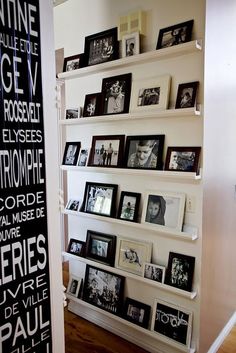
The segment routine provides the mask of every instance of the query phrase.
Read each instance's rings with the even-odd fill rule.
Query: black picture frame
[[[169,47],[191,41],[192,31],[194,20],[190,20],[184,22],[161,29],[160,28],[157,44],[156,49],[160,49]]]
[[[199,85],[199,81],[193,81],[195,82],[183,83],[178,85],[177,96],[176,100],[175,109],[181,109],[195,107],[196,105],[196,100],[197,92]]]
[[[103,103],[103,115],[120,114],[128,113],[130,104],[131,87],[132,75],[131,73],[124,74],[105,78],[102,81]]]
[[[63,165],[74,166],[77,164],[81,143],[79,142],[66,142],[64,152],[63,159],[62,163]]]
[[[88,166],[105,167],[121,167],[123,158],[124,148],[125,135],[99,135],[92,137],[92,145],[89,157]]]
[[[85,97],[84,105],[83,110],[83,117],[89,117],[98,116],[100,115],[102,111],[103,96],[104,95],[100,92],[97,93],[87,94]]]
[[[165,168],[163,169],[170,171],[192,172],[198,173],[199,165],[199,160],[201,149],[201,147],[168,147],[167,152],[165,164]]]
[[[142,135],[140,136],[127,136],[126,140],[124,162],[124,167],[128,168],[139,169],[143,169],[162,170],[163,166],[163,151],[164,145],[165,135]]]
[[[118,210],[117,218],[120,219],[127,221],[133,222],[137,222],[138,218],[139,206],[140,204],[141,194],[139,193],[130,192],[126,191],[122,191],[120,196],[120,200]]]
[[[148,305],[128,297],[127,297],[125,301],[124,307],[123,316],[124,319],[137,325],[147,329],[149,324],[150,314],[151,310],[151,306]]]
[[[190,292],[192,291],[192,287],[194,271],[195,261],[195,257],[187,255],[177,253],[173,252],[170,252],[169,255],[168,264],[166,272],[165,280],[165,284],[174,287]]]
[[[115,217],[116,198],[118,187],[118,185],[114,184],[99,183],[93,182],[86,182],[84,194],[82,208],[81,206],[81,211],[87,213],[99,215],[107,217]]]
[[[73,71],[78,69],[84,67],[84,53],[82,53],[74,55],[64,58],[63,68],[63,72]]]
[[[70,238],[69,244],[68,245],[67,252],[74,255],[82,257],[85,257],[85,242],[78,240],[79,239]]]
[[[88,66],[100,64],[105,62],[112,61],[119,58],[119,50],[117,38],[117,27],[115,27],[95,34],[93,34],[85,37],[84,51],[85,55],[85,65]]]
[[[111,313],[115,315],[122,315],[122,308],[124,292],[124,285],[125,277],[93,266],[87,265],[86,266],[83,296],[83,300],[93,305]]]
[[[87,230],[86,245],[86,258],[97,261],[106,265],[114,267],[115,256],[116,248],[116,237],[115,235],[100,233],[102,232],[98,232],[91,230]]]

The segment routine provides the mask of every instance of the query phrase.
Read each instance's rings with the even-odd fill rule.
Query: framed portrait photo
[[[144,264],[143,273],[143,277],[160,283],[164,283],[165,274],[165,270],[166,270],[164,266],[162,266],[150,263],[146,263]]]
[[[122,57],[126,57],[136,55],[140,53],[140,36],[139,32],[134,32],[136,33],[127,34],[122,37]]]
[[[125,135],[101,135],[97,136],[93,136],[92,141],[92,146],[90,152],[89,160],[88,164],[89,166],[108,167],[120,167],[122,163],[123,156],[124,146]]]
[[[119,205],[117,218],[124,220],[133,222],[137,222],[138,218],[139,207],[141,195],[140,193],[136,193],[132,192],[122,191],[121,193]]]
[[[73,199],[71,199],[67,202],[66,206],[66,210],[73,212],[79,212],[79,207],[80,203],[79,200]]]
[[[66,119],[78,119],[80,116],[81,112],[81,108],[69,108],[67,109],[66,110]]]
[[[67,296],[69,297],[73,297],[78,298],[80,294],[81,290],[82,280],[82,278],[80,278],[72,274],[71,274],[69,278],[69,280],[67,288]]]
[[[193,24],[194,20],[190,20],[182,23],[167,27],[160,30],[159,33],[156,49],[166,48],[169,47],[190,41],[191,41],[192,32]]]
[[[152,319],[151,330],[174,341],[181,346],[186,346],[184,347],[190,348],[191,337],[192,329],[192,312],[188,310],[171,303],[169,303],[159,299],[155,299],[154,307],[153,312]]]
[[[155,77],[136,80],[133,81],[132,86],[131,108],[131,112],[140,112],[140,113],[149,111],[164,110],[168,108],[169,100],[171,77],[170,75],[164,75]]]
[[[131,85],[132,73],[125,74],[106,78],[103,79],[102,84],[102,90],[104,102],[103,103],[103,115],[128,113],[129,109],[131,89]]]
[[[102,97],[102,93],[98,92],[100,93],[87,94],[85,97],[85,100],[83,110],[83,117],[87,117],[98,116],[102,110],[102,105],[103,101]]]
[[[123,318],[130,322],[134,323],[135,324],[144,328],[148,328],[149,321],[151,309],[152,308],[148,305],[133,299],[127,297],[125,301]]]
[[[115,213],[116,197],[117,193],[118,185],[114,184],[99,183],[91,182],[86,182],[84,196],[81,211],[88,213],[104,216],[110,217],[114,217]]]
[[[83,300],[93,305],[116,315],[120,315],[122,311],[123,298],[124,292],[124,282],[125,278],[123,276],[94,267],[95,266],[86,265],[86,268],[84,284]]]
[[[65,165],[69,165],[73,166],[77,165],[78,158],[81,145],[81,143],[79,142],[66,142],[64,152],[62,164]]]
[[[145,198],[144,203],[142,215],[142,223],[147,223],[155,225],[158,227],[166,227],[178,231],[182,231],[186,195],[183,193],[179,193],[160,191],[148,191]]]
[[[199,164],[199,160],[201,149],[201,147],[168,147],[167,152],[165,164],[165,170],[174,171],[193,172],[197,173],[198,172]]]
[[[80,68],[84,66],[84,54],[82,53],[83,54],[79,54],[67,57],[64,59],[63,72],[66,72],[75,70]]]
[[[69,242],[67,252],[74,255],[84,257],[85,253],[85,242],[72,238],[71,238]]]
[[[191,292],[192,288],[194,270],[195,262],[195,257],[187,255],[180,254],[172,252],[170,252],[169,255],[168,263],[165,280],[165,284],[184,290]]]
[[[129,272],[133,273],[142,277],[144,265],[145,262],[151,262],[152,247],[152,243],[148,242],[138,241],[126,238],[118,238],[117,243],[116,260],[115,267],[123,270]]]
[[[84,48],[85,58],[85,62],[86,66],[94,65],[118,59],[119,55],[119,50],[117,38],[117,27],[94,34],[85,37],[85,44]]]
[[[163,151],[165,135],[143,135],[139,136],[127,136],[126,140],[125,151],[124,163],[124,167],[128,168],[141,169],[162,169],[163,162]]]
[[[105,264],[110,266],[114,266],[115,257],[116,245],[116,237],[115,235],[105,234],[98,232],[90,230],[87,231],[86,246],[86,258],[88,258]]]
[[[199,84],[198,80],[194,82],[179,84],[178,86],[176,102],[175,107],[177,109],[182,108],[186,108],[195,107],[196,105],[196,97]]]
[[[80,149],[78,160],[78,166],[86,166],[88,161],[89,153],[90,149],[88,148],[84,148],[86,149]]]

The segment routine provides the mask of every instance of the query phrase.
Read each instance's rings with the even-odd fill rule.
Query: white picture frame
[[[168,109],[170,89],[171,80],[171,76],[167,74],[168,75],[163,75],[150,78],[146,78],[134,80],[132,84],[131,109],[131,113],[143,112],[160,110],[164,110]]]
[[[73,297],[78,298],[79,296],[81,286],[82,282],[82,278],[78,277],[75,275],[71,274],[69,278],[69,280],[66,292],[68,297]]]
[[[133,33],[127,34],[122,37],[122,58],[127,57],[139,54],[140,52],[140,36],[139,32],[135,32]]]
[[[166,268],[163,266],[151,263],[146,262],[145,264],[144,262],[143,273],[143,277],[150,280],[161,283],[164,283],[165,275]]]
[[[90,148],[81,148],[79,153],[77,165],[81,167],[83,167],[87,166],[90,152]]]
[[[146,192],[144,202],[141,222],[147,224],[154,225],[158,228],[163,229],[163,227],[169,229],[169,230],[182,231],[184,214],[185,206],[186,195],[183,193],[178,193],[166,191],[153,191],[151,190]]]
[[[77,119],[81,117],[81,107],[68,107],[67,109],[66,107],[65,114],[65,119],[68,120],[73,119]]]
[[[80,204],[80,201],[76,199],[69,199],[69,200],[66,205],[66,210],[71,212],[75,212],[75,213],[79,212],[80,206],[79,208]]]
[[[118,238],[117,241],[116,256],[115,263],[115,267],[125,271],[133,273],[137,275],[142,276],[143,272],[144,262],[151,262],[152,248],[152,242],[137,241],[129,238]]]

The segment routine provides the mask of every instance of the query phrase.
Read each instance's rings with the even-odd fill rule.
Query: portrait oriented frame
[[[73,55],[65,58],[64,57],[63,72],[73,71],[78,69],[84,67],[84,54],[82,53],[80,54]]]
[[[136,222],[138,221],[139,209],[141,194],[139,193],[130,192],[126,191],[122,191],[120,196],[120,200],[118,210],[117,218],[125,221]]]
[[[132,85],[131,108],[131,113],[141,113],[149,111],[164,110],[168,108],[169,103],[169,99],[171,79],[171,75],[162,75],[154,77],[139,79],[133,81]]]
[[[88,163],[88,166],[105,167],[121,167],[123,159],[124,147],[125,135],[100,135],[92,137],[92,146],[90,152]]]
[[[66,292],[68,297],[72,297],[78,298],[80,294],[81,290],[81,287],[83,279],[73,274],[71,274],[69,278],[68,287],[67,285],[67,290]]]
[[[124,319],[137,325],[147,329],[148,328],[151,310],[151,306],[141,302],[128,297],[125,300],[123,316]]]
[[[103,95],[101,92],[97,92],[99,93],[94,93],[85,95],[84,105],[83,110],[83,117],[89,117],[98,116],[100,115],[102,111]]]
[[[78,256],[83,257],[85,256],[85,242],[82,241],[77,239],[71,238],[70,239],[67,250],[68,253]]]
[[[65,209],[68,211],[77,213],[78,211],[79,213],[80,200],[74,199],[69,199],[69,200],[66,205]]]
[[[125,277],[93,266],[87,265],[86,266],[83,296],[83,300],[93,305],[116,315],[121,315],[122,311],[123,298],[124,294],[124,285]],[[113,294],[108,297],[106,299],[107,291]]]
[[[192,322],[193,314],[191,311],[171,303],[169,303],[160,299],[155,299],[154,304],[152,317],[151,330],[159,335],[167,338],[176,343],[176,347],[183,347],[190,348],[191,337],[192,331]],[[176,318],[175,322],[178,322],[178,326],[172,326],[170,318]],[[162,316],[168,317],[170,319],[162,321]],[[181,317],[181,320],[177,319]]]
[[[144,264],[143,273],[143,277],[150,280],[161,283],[164,283],[166,268],[163,266],[151,263],[146,263]]]
[[[64,152],[62,164],[65,165],[73,166],[77,165],[78,158],[81,145],[81,143],[79,142],[66,142],[64,150]]]
[[[122,57],[126,57],[136,55],[140,53],[140,36],[139,32],[135,32],[133,33],[127,34],[122,37]],[[131,44],[133,44],[133,48],[131,50],[129,49]]]
[[[200,158],[201,147],[189,147],[185,146],[187,147],[168,147],[166,157],[165,164],[165,168],[163,169],[170,171],[192,172],[198,173],[199,167],[199,156]]]
[[[163,164],[163,151],[164,145],[165,135],[140,135],[136,136],[127,136],[126,140],[124,158],[124,167],[132,169],[151,169],[155,170],[157,169],[162,170]],[[150,156],[147,161],[143,166],[139,166],[138,159],[137,161],[135,155],[136,151],[138,142],[141,141],[141,145],[145,145],[147,140],[154,141],[155,144],[152,149]]]
[[[87,230],[86,247],[86,258],[94,260],[113,267],[114,265],[115,258],[116,244],[116,236],[114,235],[106,234],[90,230]]]
[[[79,153],[78,160],[78,161],[77,165],[81,167],[83,167],[87,166],[90,150],[90,148],[81,148]]]
[[[199,81],[193,81],[195,82],[183,83],[179,84],[178,87],[176,100],[175,109],[196,107],[196,101],[197,93],[199,85]]]
[[[85,65],[88,66],[99,64],[117,59],[119,58],[119,50],[117,38],[117,27],[115,27],[95,34],[93,34],[85,37],[84,51],[85,55]]]
[[[83,200],[81,211],[87,213],[99,215],[107,217],[115,217],[116,198],[118,187],[118,185],[114,184],[99,183],[93,182],[86,182]]]
[[[152,190],[146,192],[144,202],[142,214],[142,218],[141,222],[147,224],[154,226],[160,229],[160,230],[164,228],[169,231],[181,231],[183,226],[183,222],[185,206],[185,201],[186,197],[185,193],[178,193],[166,191],[150,191]],[[156,209],[158,203],[159,205],[159,210]]]
[[[159,32],[158,39],[156,49],[160,49],[177,45],[190,41],[191,41],[192,32],[193,24],[194,20],[190,20],[185,22],[174,25],[162,29],[161,28]],[[174,36],[174,32],[179,30],[183,30],[183,34],[181,36],[178,32]]]

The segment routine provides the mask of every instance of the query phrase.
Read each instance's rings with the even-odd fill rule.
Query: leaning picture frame
[[[140,53],[140,36],[139,32],[137,32],[133,33],[127,34],[122,37],[122,57],[126,57],[136,55]]]
[[[97,92],[99,93],[94,93],[85,95],[85,98],[83,110],[83,117],[88,117],[99,116],[102,110],[103,96],[101,92]]]
[[[81,143],[79,142],[66,142],[64,152],[62,164],[64,165],[73,166],[77,165],[78,158],[81,145]]]
[[[183,108],[181,109],[195,107],[196,105],[196,101],[197,91],[199,86],[199,82],[197,81],[193,81],[195,82],[183,83],[178,85],[177,96],[176,100],[175,109],[176,109]]]
[[[139,207],[141,195],[140,193],[136,193],[132,192],[122,191],[120,197],[120,199],[118,211],[117,218],[123,220],[133,222],[137,222],[138,219]]]
[[[114,266],[115,257],[116,245],[116,237],[115,235],[107,234],[91,230],[87,230],[86,245],[86,258],[100,262],[109,266]]]
[[[81,108],[79,107],[69,107],[71,108],[67,108],[65,112],[65,118],[68,119],[76,119],[80,118],[81,112]]]
[[[199,156],[200,158],[201,147],[190,147],[184,146],[186,147],[168,147],[166,157],[165,164],[165,168],[163,169],[170,171],[192,172],[198,173],[199,165]]]
[[[123,314],[123,318],[128,321],[132,323],[147,329],[148,328],[150,315],[151,310],[151,306],[141,302],[128,297],[127,297],[125,301]]]
[[[67,297],[71,298],[73,299],[74,297],[77,298],[79,297],[81,290],[82,280],[83,282],[82,278],[80,278],[73,274],[71,274],[69,278],[69,280],[66,293],[67,293]]]
[[[90,149],[88,148],[81,148],[79,154],[78,161],[77,165],[81,167],[83,167],[87,166],[89,155]]]
[[[161,283],[164,283],[166,267],[158,265],[151,263],[146,263],[144,264],[143,273],[143,277],[150,280]]]
[[[68,253],[78,256],[83,257],[85,256],[85,242],[78,240],[79,239],[70,238],[70,239],[67,250]]]
[[[160,28],[156,49],[158,49],[167,48],[187,42],[191,40],[193,24],[194,20],[190,20],[184,22],[161,29]]]
[[[63,72],[73,71],[83,67],[84,65],[84,54],[82,53],[80,54],[78,54],[67,57],[64,60],[63,68]]]
[[[79,211],[79,209],[80,201],[76,199],[69,199],[69,200],[66,205],[65,209],[68,211],[78,213]]]

